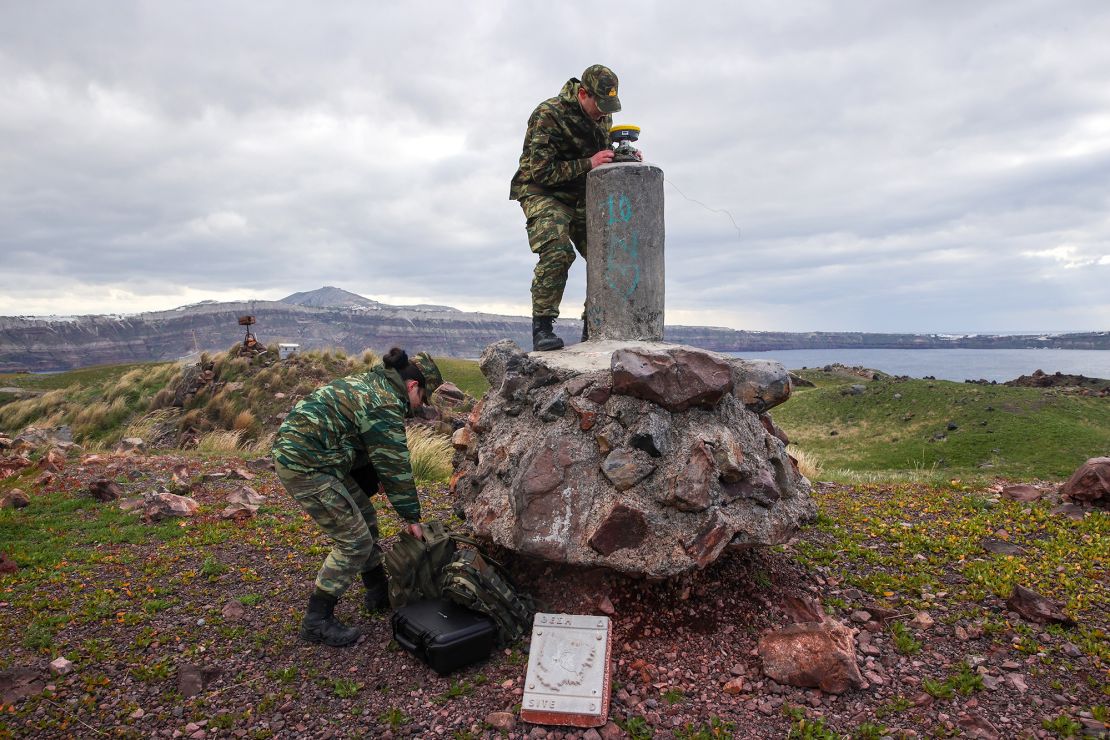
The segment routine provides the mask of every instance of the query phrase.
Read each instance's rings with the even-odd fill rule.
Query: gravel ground
[[[614,620],[613,699],[609,725],[587,731],[534,726],[518,720],[528,645],[500,651],[488,661],[443,679],[401,651],[391,640],[388,617],[359,614],[360,585],[341,601],[338,614],[365,632],[355,646],[341,650],[301,644],[295,633],[316,569],[327,550],[324,540],[283,492],[270,472],[254,468],[238,480],[239,460],[172,455],[103,456],[73,460],[21,515],[31,517],[49,501],[80,498],[95,478],[116,479],[129,497],[171,482],[173,469],[190,482],[201,512],[192,519],[146,527],[111,544],[83,543],[47,567],[28,567],[0,578],[0,671],[24,670],[39,692],[0,707],[0,737],[244,737],[248,738],[421,737],[751,737],[1026,737],[1107,736],[1106,547],[1093,563],[1072,563],[1086,551],[1060,554],[1061,568],[1093,566],[1087,605],[1072,609],[1082,633],[1024,623],[994,594],[956,596],[968,579],[959,562],[883,557],[898,548],[880,536],[861,545],[862,559],[835,557],[845,531],[837,518],[858,515],[849,503],[884,492],[829,485],[818,487],[823,521],[783,548],[727,556],[702,572],[671,582],[642,582],[610,573],[549,566],[497,553],[548,612],[611,614]],[[764,676],[755,645],[762,633],[790,623],[782,607],[790,596],[817,599],[833,617],[857,628],[857,660],[868,686],[839,696],[777,684]],[[228,491],[244,482],[269,498],[257,517],[243,523],[218,519]],[[1105,512],[1070,525],[1096,553],[1108,540]],[[427,515],[450,516],[450,498],[443,487],[422,490]],[[940,528],[936,509],[900,513],[907,527]],[[69,514],[85,524],[105,515],[110,504],[83,505]],[[47,663],[63,655],[74,663],[71,673],[51,677]],[[925,586],[915,580],[915,569],[925,561],[937,577]],[[383,504],[383,533],[396,533],[399,523]],[[867,590],[854,576],[863,575],[894,590]],[[894,574],[883,582],[875,575],[886,567]],[[908,630],[897,641],[891,623]]]

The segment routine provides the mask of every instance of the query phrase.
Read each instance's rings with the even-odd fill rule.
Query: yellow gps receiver
[[[616,146],[613,162],[632,162],[641,161],[637,150],[630,143],[637,141],[641,130],[639,126],[626,124],[612,126],[609,131],[610,144]]]

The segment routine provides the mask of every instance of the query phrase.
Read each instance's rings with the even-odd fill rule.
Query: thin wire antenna
[[[724,213],[729,219],[737,233],[738,239],[742,241],[742,233],[730,211],[723,209],[712,208],[700,201],[689,197],[672,181],[668,178],[664,177],[664,181],[669,184],[685,199],[700,206],[706,210],[715,213]]]

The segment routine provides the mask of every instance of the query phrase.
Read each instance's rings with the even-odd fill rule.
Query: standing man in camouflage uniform
[[[423,404],[443,379],[437,366],[425,352],[410,359],[402,349],[394,348],[371,371],[338,379],[319,388],[296,405],[280,426],[273,449],[274,469],[285,488],[330,538],[335,545],[320,568],[299,634],[305,640],[337,647],[354,643],[360,632],[333,617],[336,603],[360,573],[366,589],[365,607],[372,612],[388,604],[386,575],[383,566],[375,511],[370,497],[381,488],[414,537],[422,537],[420,505],[411,470],[404,420]]]
[[[611,162],[614,154],[609,141],[611,114],[621,110],[617,76],[604,65],[592,65],[584,71],[581,80],[570,78],[557,96],[540,103],[529,118],[518,170],[511,181],[510,199],[519,201],[527,220],[527,231],[530,249],[539,256],[531,286],[533,350],[543,351],[560,349],[565,343],[553,333],[552,322],[557,317],[570,266],[575,258],[575,249],[586,258],[586,224],[585,203],[586,175],[592,168]]]

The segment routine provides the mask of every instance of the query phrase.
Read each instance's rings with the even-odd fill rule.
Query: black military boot
[[[552,326],[553,319],[549,317],[532,317],[533,351],[547,351],[559,349],[564,346],[563,340],[554,334]]]
[[[307,611],[302,621],[299,637],[309,642],[335,647],[342,647],[354,643],[360,635],[358,628],[346,626],[334,616],[334,609],[338,598],[317,589],[310,598]]]
[[[387,576],[383,566],[379,565],[375,569],[364,571],[361,575],[366,590],[364,607],[367,612],[373,613],[386,609],[389,605]]]

